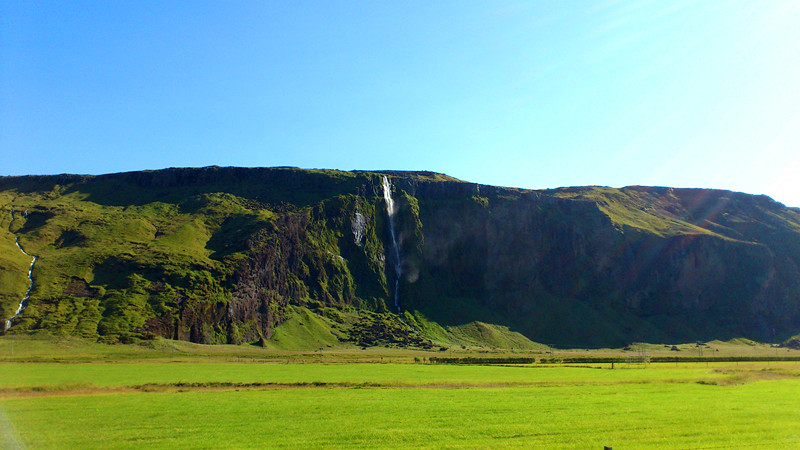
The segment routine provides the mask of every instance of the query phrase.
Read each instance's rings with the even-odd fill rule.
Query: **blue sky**
[[[800,1],[683,1],[597,2],[419,1],[375,2],[335,1],[161,1],[38,2],[6,0],[0,4],[0,174],[104,173],[180,166],[296,166],[310,168],[432,170],[479,183],[530,188],[546,188],[573,185],[656,185],[721,188],[768,195],[790,206],[800,206],[800,123]]]

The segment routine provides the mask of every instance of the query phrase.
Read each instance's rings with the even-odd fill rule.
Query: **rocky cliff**
[[[432,324],[443,329],[477,323],[502,325],[534,341],[563,346],[621,345],[632,341],[669,342],[741,337],[775,342],[800,332],[800,212],[763,197],[716,190],[631,187],[619,189],[592,187],[531,191],[472,184],[429,172],[340,172],[281,168],[259,169],[206,167],[90,176],[65,175],[0,178],[0,312],[11,318],[26,287],[25,259],[13,244],[17,236],[28,253],[39,257],[31,299],[25,311],[13,321],[12,333],[41,328],[114,342],[158,336],[209,343],[268,341],[295,305],[309,308],[338,326],[344,340],[350,331],[367,329],[394,317],[393,293],[396,273],[389,265],[390,234],[381,184],[383,175],[390,179],[397,208],[395,223],[403,270],[398,293],[405,320],[388,328],[412,327],[423,336]],[[342,319],[342,312],[351,312],[356,319]],[[9,210],[17,212],[13,224]]]

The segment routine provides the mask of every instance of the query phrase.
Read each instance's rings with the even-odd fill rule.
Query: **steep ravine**
[[[394,305],[398,315],[401,311],[399,300],[399,284],[402,277],[403,273],[400,255],[400,250],[396,234],[395,216],[397,211],[392,195],[392,187],[387,177],[384,175],[382,178],[382,187],[383,197],[386,204],[387,218],[388,218],[390,239],[389,256],[391,263],[395,270],[395,275],[393,295]]]
[[[33,273],[34,266],[38,258],[35,256],[28,254],[22,247],[19,242],[19,238],[15,236],[15,243],[17,247],[22,253],[31,258],[31,262],[28,271],[27,276],[29,281],[29,285],[26,292],[17,309],[14,315],[6,320],[4,326],[4,330],[10,329],[12,325],[12,321],[18,317],[25,309],[30,298],[30,296],[34,286]],[[9,226],[9,230],[10,232],[15,218],[13,209],[10,210],[11,218]]]

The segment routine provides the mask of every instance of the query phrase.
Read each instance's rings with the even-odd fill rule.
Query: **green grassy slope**
[[[52,179],[6,179],[0,195],[0,203],[18,212],[13,231],[29,253],[39,256],[34,294],[28,310],[14,323],[17,329],[44,327],[65,333],[89,336],[105,335],[113,338],[126,337],[142,329],[149,318],[178,314],[182,303],[226,304],[230,297],[230,276],[247,250],[246,239],[275,222],[276,215],[265,201],[288,200],[301,204],[315,200],[314,189],[264,189],[266,195],[247,197],[259,188],[237,178],[217,176],[218,180],[169,186],[170,180],[163,181],[167,186],[141,186],[112,176],[79,178],[69,185],[53,184]],[[3,266],[2,309],[5,317],[19,299],[27,280],[20,276],[26,258],[13,247],[13,235],[3,227],[0,262]],[[351,174],[324,174],[324,180],[335,185],[352,178]],[[294,170],[275,170],[274,177],[281,178]]]
[[[284,322],[277,326],[273,335],[266,344],[266,348],[292,350],[312,350],[338,348],[354,348],[341,341],[347,337],[346,334],[336,329],[338,324],[330,319],[319,315],[303,307],[290,307],[290,312]]]
[[[313,348],[338,345],[349,336],[330,333],[331,320],[306,310],[303,306],[357,308],[338,325],[347,327],[358,321],[362,311],[385,311],[388,289],[384,271],[382,234],[385,230],[379,173],[289,169],[248,169],[211,167],[200,169],[174,169],[95,176],[10,177],[0,178],[0,203],[18,217],[9,231],[10,213],[0,219],[0,268],[0,313],[10,318],[27,287],[26,268],[30,261],[13,245],[17,235],[28,252],[39,256],[32,299],[23,315],[14,320],[12,332],[43,328],[59,334],[98,338],[105,342],[130,341],[155,335],[209,343],[256,342],[275,348]],[[403,172],[405,179],[458,181],[440,174]],[[358,242],[354,241],[351,218],[358,214],[365,218]]]
[[[3,256],[0,260],[0,286],[4,287],[0,291],[0,313],[3,321],[14,314],[29,285],[27,274],[31,259],[22,253],[15,244],[15,236],[9,229],[11,218],[8,205],[0,203],[3,207],[0,211],[0,252]]]
[[[601,211],[609,217],[614,224],[620,227],[632,227],[659,236],[686,234],[716,234],[711,231],[700,227],[684,220],[667,209],[679,200],[669,192],[663,195],[655,195],[650,192],[641,192],[633,190],[623,190],[605,187],[588,187],[586,188],[569,188],[558,190],[555,195],[560,198],[577,199],[585,199],[596,203]]]
[[[690,234],[704,234],[729,239],[746,239],[736,225],[764,222],[785,227],[796,232],[800,230],[800,215],[796,210],[784,207],[765,196],[758,197],[734,192],[704,189],[684,189],[632,186],[619,189],[607,187],[586,187],[562,188],[553,191],[555,196],[561,198],[590,200],[619,227],[632,227],[659,236],[666,236]]]

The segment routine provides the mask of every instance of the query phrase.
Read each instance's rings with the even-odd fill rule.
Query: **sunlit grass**
[[[799,379],[764,381],[732,386],[650,383],[615,385],[562,385],[555,387],[465,388],[416,389],[412,388],[316,388],[169,392],[3,398],[0,402],[22,443],[33,448],[130,448],[144,445],[159,447],[246,448],[267,447],[490,447],[601,448],[604,444],[622,448],[659,447],[677,448],[766,446],[786,448],[800,445],[800,416],[797,412]]]
[[[765,446],[771,448],[800,447],[800,363],[791,361],[624,364],[595,363],[569,366],[554,364],[504,365],[447,365],[422,363],[429,357],[448,353],[373,348],[301,353],[242,346],[206,346],[158,339],[147,346],[107,346],[76,339],[35,337],[13,341],[26,357],[15,363],[7,359],[11,338],[0,339],[4,358],[0,364],[0,446],[38,448],[130,448],[142,446],[180,448],[246,448],[285,447],[316,448],[456,447],[599,448],[607,444],[616,448],[680,448]],[[760,350],[755,345],[714,342],[727,352]],[[655,352],[664,346],[648,345],[647,350]],[[480,355],[464,349],[462,355]]]
[[[536,384],[604,384],[645,382],[714,380],[723,376],[716,368],[737,366],[719,364],[709,368],[704,364],[685,364],[678,367],[671,364],[652,364],[648,367],[617,365],[615,370],[610,370],[608,364],[603,368],[551,366],[472,366],[388,363],[384,364],[259,363],[158,363],[89,363],[79,364],[11,363],[0,365],[4,376],[0,380],[0,388],[13,388],[81,383],[102,387],[120,387],[150,384],[191,383],[320,383],[366,384],[409,386],[454,384],[463,385]],[[800,367],[787,362],[786,367]]]

